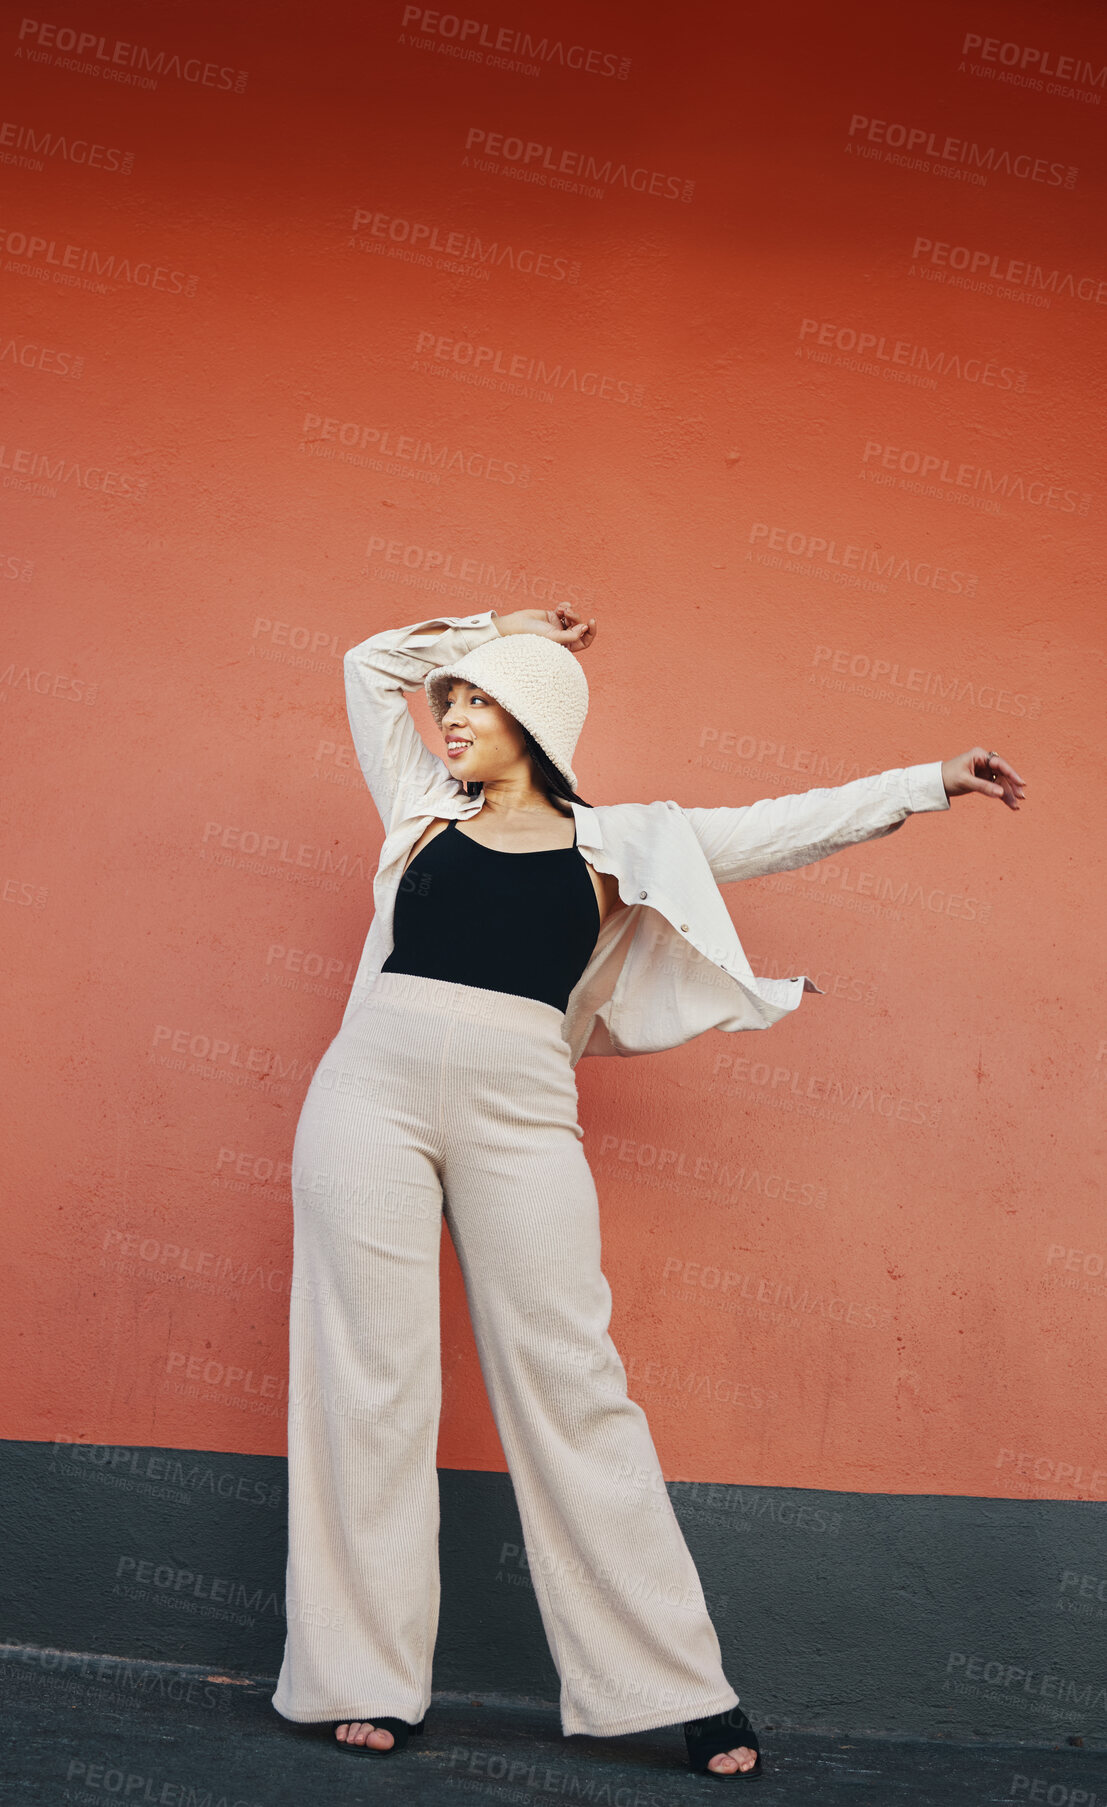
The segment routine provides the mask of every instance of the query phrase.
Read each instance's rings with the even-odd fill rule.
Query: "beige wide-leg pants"
[[[541,1001],[423,977],[382,972],[322,1058],[305,1098],[293,1149],[294,1261],[290,1326],[288,1636],[273,1706],[299,1723],[392,1715],[417,1723],[428,1709],[440,1602],[436,1449],[440,1407],[439,1256],[443,1212],[458,1255],[488,1394],[515,1491],[537,1603],[560,1680],[563,1734],[619,1735],[722,1711],[739,1700],[726,1678],[698,1576],[667,1494],[646,1416],[627,1395],[625,1370],[608,1332],[612,1294],[602,1271],[598,1197],[582,1145],[576,1084],[560,1011]]]

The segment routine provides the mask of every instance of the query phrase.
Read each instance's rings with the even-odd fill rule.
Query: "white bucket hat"
[[[425,676],[424,686],[434,720],[440,726],[445,713],[450,678],[459,678],[487,692],[531,734],[574,790],[578,788],[571,761],[588,709],[589,693],[586,679],[577,657],[562,643],[536,633],[524,632],[500,636],[473,649],[454,665],[437,667]]]

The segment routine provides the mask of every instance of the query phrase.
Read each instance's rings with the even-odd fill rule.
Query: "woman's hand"
[[[551,610],[529,609],[519,610],[507,615],[494,615],[495,623],[502,635],[525,632],[537,633],[565,645],[572,651],[581,651],[592,643],[596,630],[595,617],[583,622],[571,607],[563,605]]]
[[[1010,808],[1017,810],[1024,793],[1024,782],[1009,763],[997,754],[978,747],[943,762],[941,773],[947,796],[952,797],[974,791],[1003,800]]]

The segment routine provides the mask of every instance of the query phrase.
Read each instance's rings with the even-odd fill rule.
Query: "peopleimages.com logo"
[[[975,33],[966,33],[962,45],[962,56],[975,52],[984,61],[1045,77],[1103,88],[1107,82],[1107,64],[1096,67],[1085,58],[1069,55],[1059,55],[1053,51],[982,36]]]
[[[762,522],[753,522],[747,541],[751,547],[763,542],[769,549],[805,561],[817,560],[846,570],[872,574],[886,580],[904,581],[938,590],[975,596],[979,576],[879,546],[865,545]]]
[[[579,368],[574,362],[555,361],[526,353],[514,353],[505,348],[478,344],[421,329],[417,334],[415,356],[474,373],[475,377],[503,378],[544,389],[567,392],[641,406],[644,396],[643,386],[601,371]]]
[[[44,280],[87,287],[90,279],[100,279],[102,292],[108,292],[101,279],[193,297],[198,289],[198,276],[165,266],[96,248],[63,242],[32,231],[0,230],[0,254],[26,265],[28,270],[41,275]]]
[[[41,170],[45,167],[42,158],[54,158],[79,166],[127,175],[133,172],[135,152],[96,142],[49,128],[6,120],[0,123],[0,160]]]
[[[550,180],[555,187],[559,177],[571,178],[596,187],[616,186],[668,200],[692,201],[695,185],[693,181],[608,157],[601,159],[593,153],[474,127],[466,133],[466,153],[473,153],[478,168],[483,159],[491,164],[501,164],[530,180]]]
[[[56,347],[45,346],[31,340],[0,337],[0,364],[5,362],[42,373],[52,374],[65,378],[80,379],[84,370],[84,355]]]
[[[884,147],[886,160],[909,164],[913,158],[922,166],[929,158],[938,166],[963,167],[969,174],[992,173],[1005,174],[1017,179],[1072,189],[1076,184],[1079,168],[1005,147],[985,146],[928,128],[853,114],[848,131],[849,142]]]
[[[534,65],[536,72],[543,66],[557,66],[580,73],[626,81],[632,59],[547,35],[537,37],[528,30],[499,26],[410,3],[403,8],[402,30],[439,38],[441,48],[468,60],[498,67],[508,59],[518,59],[520,63]]]
[[[1022,393],[1027,387],[1027,373],[1023,370],[944,348],[935,348],[907,339],[899,339],[864,324],[839,326],[836,322],[803,318],[797,341],[803,347],[809,339],[814,345],[856,355],[860,359],[927,373],[933,372],[990,387]]]
[[[1090,495],[1024,472],[991,469],[922,449],[902,448],[870,440],[864,446],[861,463],[866,467],[876,461],[883,469],[975,491],[987,496],[1070,513],[1088,514]]]
[[[452,583],[498,593],[500,597],[521,597],[553,607],[565,604],[581,609],[594,605],[595,593],[592,588],[548,575],[541,567],[534,570],[506,559],[499,565],[490,559],[473,557],[372,534],[367,544],[365,556],[368,564],[382,557],[389,565],[404,568],[408,573],[420,572],[433,582]]]
[[[1011,258],[984,248],[964,246],[917,235],[912,248],[912,260],[928,263],[936,267],[1040,292],[1046,296],[1059,295],[1107,306],[1107,279],[1077,275],[1054,266],[1050,269],[1028,260]]]
[[[471,265],[481,276],[504,266],[520,274],[541,277],[557,282],[575,283],[579,280],[581,267],[579,260],[492,237],[482,236],[466,227],[432,225],[360,207],[354,213],[352,231],[381,242],[373,248],[387,255],[410,255],[411,260],[433,265],[436,257],[451,260],[451,265]]]
[[[86,462],[81,458],[39,446],[21,447],[0,443],[0,471],[4,487],[26,488],[28,483],[49,486],[69,485],[111,496],[144,499],[149,479]]]
[[[243,93],[249,73],[173,50],[153,50],[146,46],[119,39],[111,41],[95,30],[80,30],[24,16],[19,29],[16,55],[32,61],[61,61],[50,52],[73,53],[61,66],[119,81],[133,80],[146,87],[156,87],[158,77],[170,77],[189,84]]]
[[[428,440],[421,435],[394,428],[307,413],[303,420],[301,449],[316,455],[328,455],[342,462],[356,463],[368,461],[368,468],[377,468],[374,461],[385,457],[411,468],[420,468],[437,482],[442,474],[459,474],[525,488],[531,481],[531,467],[468,447]]]

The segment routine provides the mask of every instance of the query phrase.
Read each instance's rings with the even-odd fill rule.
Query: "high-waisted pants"
[[[597,1190],[583,1150],[574,1071],[558,1008],[538,1000],[420,976],[379,974],[316,1068],[298,1121],[293,1154],[294,1252],[290,1331],[287,1640],[273,1707],[298,1723],[392,1715],[416,1724],[428,1709],[440,1601],[436,1451],[441,1399],[439,1256],[443,1213],[459,1260],[487,1391],[512,1480],[537,1604],[558,1674],[563,1734],[618,1735],[708,1715],[736,1704],[694,1564],[669,1499],[644,1411],[627,1396],[626,1371],[608,1332],[612,1296],[602,1270]]]

